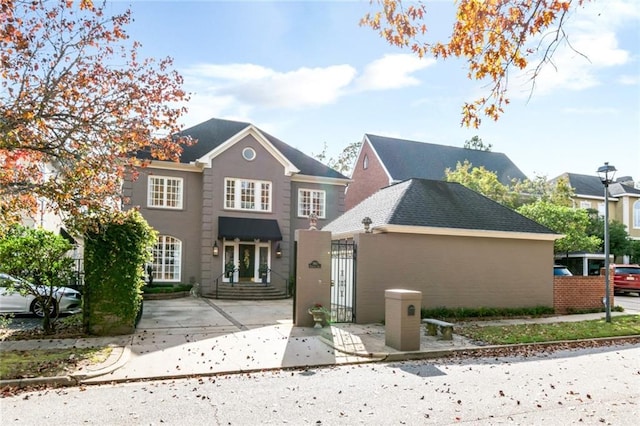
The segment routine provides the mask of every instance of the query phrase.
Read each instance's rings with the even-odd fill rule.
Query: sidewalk
[[[381,325],[336,324],[320,329],[293,326],[290,311],[291,301],[249,302],[185,298],[180,300],[146,302],[143,317],[135,334],[126,336],[95,338],[0,342],[0,350],[29,350],[47,348],[109,346],[113,348],[111,356],[103,363],[74,373],[67,377],[25,379],[16,381],[0,381],[0,385],[32,385],[45,383],[70,384],[84,383],[89,384],[120,382],[148,379],[161,379],[261,371],[286,368],[310,368],[320,366],[441,357],[453,352],[481,348],[476,344],[456,334],[451,342],[421,333],[420,351],[400,351],[385,345],[385,327]],[[485,325],[537,322],[577,321],[602,318],[603,313],[534,319],[494,321]]]

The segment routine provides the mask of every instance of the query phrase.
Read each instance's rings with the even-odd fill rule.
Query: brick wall
[[[605,287],[604,276],[554,276],[554,309],[557,314],[565,314],[571,310],[581,310],[603,308],[603,300],[605,292]],[[610,281],[610,293],[611,307],[614,307],[613,285]]]
[[[367,141],[363,146],[359,156],[354,166],[354,170],[351,177],[352,181],[348,187],[345,196],[345,207],[347,211],[380,189],[389,185],[389,178],[378,158]],[[366,154],[368,158],[368,169],[363,169],[363,160]]]

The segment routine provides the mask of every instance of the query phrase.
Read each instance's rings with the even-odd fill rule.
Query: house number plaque
[[[316,260],[314,260],[308,264],[308,267],[314,269],[321,268],[321,264]]]

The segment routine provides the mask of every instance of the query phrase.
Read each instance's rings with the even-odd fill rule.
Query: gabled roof
[[[189,164],[204,157],[208,154],[248,128],[254,128],[281,154],[299,170],[299,174],[304,175],[348,180],[347,177],[323,164],[317,160],[288,145],[282,141],[252,125],[251,123],[213,118],[211,119],[179,132],[177,136],[188,136],[197,142],[187,146],[183,146],[183,151],[180,157],[180,163]],[[139,158],[150,158],[144,156],[139,154]]]
[[[393,229],[398,232],[401,227],[422,227],[505,233],[532,234],[545,234],[551,239],[555,239],[559,234],[476,192],[469,189],[458,183],[423,179],[411,179],[383,188],[327,225],[322,229],[340,235],[352,235],[363,231],[362,218],[369,217],[372,221],[371,228],[384,231]]]
[[[581,197],[587,197],[604,198],[604,188],[599,176],[591,175],[587,175],[571,173],[565,173],[560,176],[552,180],[557,181],[561,177],[566,177],[570,186],[574,189],[576,196]],[[624,195],[640,195],[640,190],[635,188],[631,185],[625,184],[619,182],[615,182],[609,185],[609,195],[616,197]]]
[[[523,180],[527,178],[505,154],[493,152],[440,145],[408,140],[365,134],[371,145],[386,168],[393,181],[400,181],[412,178],[443,180],[445,176],[445,169],[455,170],[458,162],[462,163],[467,159],[473,167],[483,167],[489,171],[495,172],[499,181],[504,184],[509,184],[513,178]]]

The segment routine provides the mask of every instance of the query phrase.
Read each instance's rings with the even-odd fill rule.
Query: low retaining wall
[[[565,314],[571,311],[589,310],[603,308],[603,300],[605,293],[605,283],[604,276],[554,276],[554,309],[557,314]],[[611,306],[614,306],[613,284],[610,281],[610,294]]]

